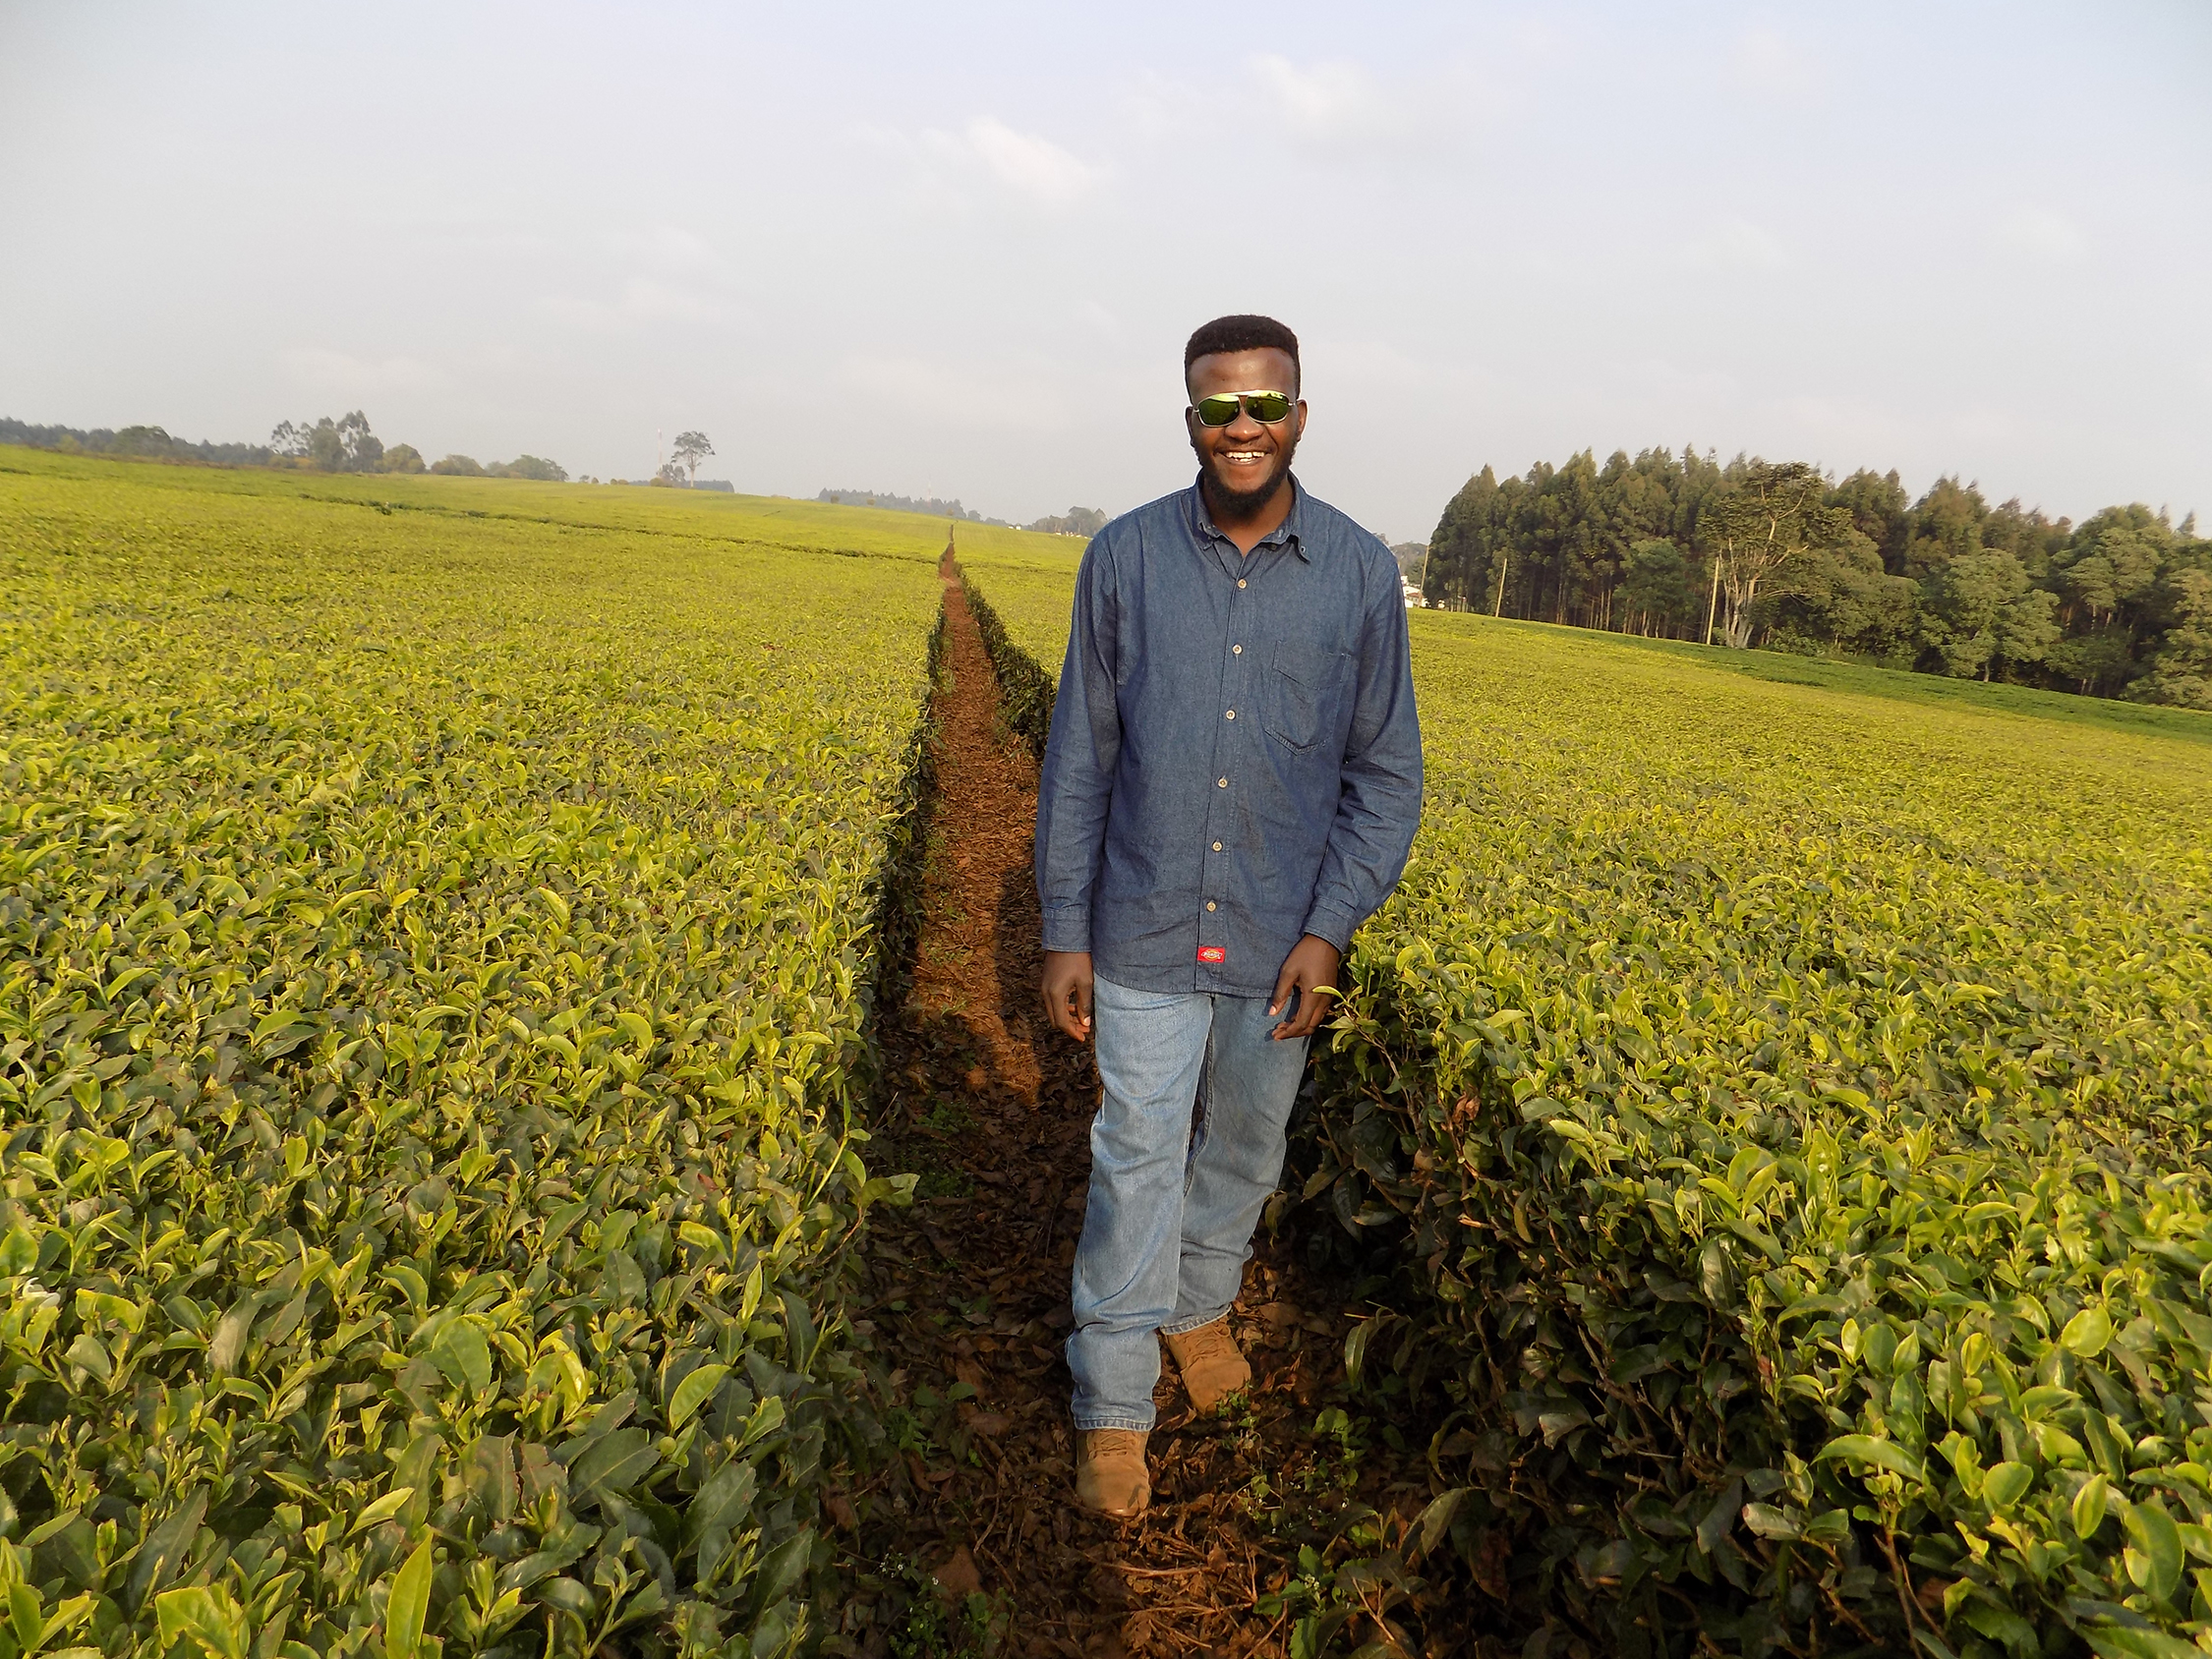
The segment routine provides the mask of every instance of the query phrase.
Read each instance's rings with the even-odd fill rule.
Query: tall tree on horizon
[[[1698,534],[1715,555],[1713,598],[1709,602],[1707,644],[1712,644],[1714,603],[1724,593],[1727,604],[1723,633],[1729,647],[1748,648],[1755,621],[1753,606],[1763,588],[1810,549],[1836,541],[1851,524],[1846,510],[1827,505],[1828,480],[1809,463],[1752,461],[1721,489],[1706,499],[1699,514]]]
[[[696,430],[687,430],[678,434],[673,446],[672,461],[686,470],[690,486],[696,487],[696,475],[701,462],[715,454],[712,444],[703,432]]]

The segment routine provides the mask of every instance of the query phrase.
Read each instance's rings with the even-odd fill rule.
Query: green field
[[[859,1214],[904,1184],[869,1176],[853,1110],[865,1067],[880,879],[909,827],[945,526],[909,515],[652,490],[126,466],[0,449],[0,1131],[8,1148],[0,1248],[7,1438],[0,1446],[0,1560],[17,1646],[159,1652],[190,1631],[212,1653],[399,1653],[412,1620],[467,1650],[589,1652],[614,1630],[688,1630],[697,1650],[779,1652],[804,1620],[823,1479],[864,1434],[841,1309]]]
[[[204,512],[250,511],[255,502],[279,511],[286,506],[348,505],[380,512],[422,512],[437,520],[470,519],[517,527],[540,526],[558,532],[626,531],[653,536],[666,544],[726,543],[808,552],[867,553],[933,560],[943,552],[948,522],[898,511],[825,505],[802,500],[623,486],[592,486],[416,475],[356,475],[255,469],[228,470],[133,465],[61,456],[51,452],[0,446],[0,476],[52,480],[107,480],[126,489],[144,515],[182,514],[186,523]],[[959,532],[1014,549],[1074,543],[992,527],[961,525]]]
[[[1066,650],[1076,571],[1079,562],[1080,544],[1070,539],[1030,539],[1045,546],[972,546],[963,533],[960,553],[962,566],[990,600],[1012,642],[1057,678]]]
[[[1454,614],[1411,616],[1429,777],[1425,823],[1401,891],[1354,943],[1352,1010],[1333,1036],[1306,1183],[1354,1235],[1398,1241],[1416,1293],[1383,1311],[1361,1341],[1384,1401],[1424,1388],[1446,1403],[1431,1535],[1532,1618],[1568,1608],[1629,1651],[1685,1652],[1699,1633],[1731,1651],[1803,1635],[1907,1644],[1890,1555],[1944,1591],[1929,1622],[1957,1652],[2039,1651],[2040,1632],[2076,1627],[2103,1651],[2161,1652],[2144,1626],[2211,1631],[2212,1400],[2205,1131],[2212,1114],[2212,718]],[[1012,560],[973,571],[1013,642],[1056,667],[1066,640],[1069,578]],[[1517,1577],[1487,1578],[1505,1536]]]
[[[822,1492],[873,1455],[844,1296],[863,1211],[904,1185],[865,1167],[870,1009],[909,843],[946,523],[900,513],[647,488],[152,467],[0,449],[0,1574],[16,1652],[414,1656],[416,1627],[465,1652],[785,1652],[814,1619]],[[1411,617],[1430,778],[1426,823],[1402,890],[1357,939],[1300,1167],[1306,1194],[1398,1278],[1356,1339],[1355,1370],[1384,1419],[1438,1421],[1424,1537],[1528,1622],[1567,1615],[1622,1652],[1902,1649],[1959,1653],[2178,1654],[2212,1628],[2212,717],[1458,615]],[[1038,740],[1079,551],[1076,543],[964,524],[956,534],[1018,729]]]

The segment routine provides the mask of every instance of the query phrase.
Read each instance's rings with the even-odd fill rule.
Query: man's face
[[[1298,372],[1288,353],[1272,348],[1201,356],[1192,364],[1186,380],[1191,404],[1185,416],[1194,453],[1222,505],[1232,512],[1253,510],[1265,504],[1287,478],[1307,417],[1307,407],[1301,399],[1284,421],[1267,426],[1242,410],[1226,427],[1207,427],[1198,420],[1194,407],[1203,398],[1222,393],[1276,391],[1298,395]]]

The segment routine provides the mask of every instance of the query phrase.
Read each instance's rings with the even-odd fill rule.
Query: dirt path
[[[948,680],[938,691],[937,799],[925,871],[926,911],[906,1007],[887,1034],[890,1100],[871,1164],[922,1173],[918,1203],[875,1219],[865,1324],[893,1372],[890,1427],[902,1455],[860,1494],[855,1555],[871,1564],[872,1600],[846,1620],[852,1647],[863,1654],[1174,1655],[1285,1653],[1299,1616],[1346,1597],[1320,1579],[1310,1596],[1296,1586],[1301,1544],[1317,1547],[1331,1568],[1347,1554],[1387,1549],[1427,1497],[1421,1434],[1405,1453],[1364,1443],[1380,1425],[1325,1409],[1343,1396],[1342,1287],[1333,1299],[1263,1236],[1235,1318],[1256,1370],[1252,1408],[1228,1420],[1195,1419],[1171,1374],[1157,1393],[1153,1507],[1124,1526],[1074,1510],[1065,1336],[1070,1269],[1083,1215],[1096,1083],[1088,1054],[1051,1033],[1038,1002],[1038,913],[1029,871],[1037,777],[1026,752],[999,726],[996,683],[947,552]],[[1382,1633],[1371,1620],[1346,1622],[1344,1652]],[[1266,1599],[1290,1585],[1288,1606]]]

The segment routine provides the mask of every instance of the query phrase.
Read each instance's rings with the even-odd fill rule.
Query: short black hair
[[[1272,348],[1286,353],[1302,377],[1298,337],[1289,327],[1274,318],[1259,315],[1240,314],[1217,317],[1196,329],[1187,343],[1184,359],[1186,378],[1193,363],[1201,356]]]

